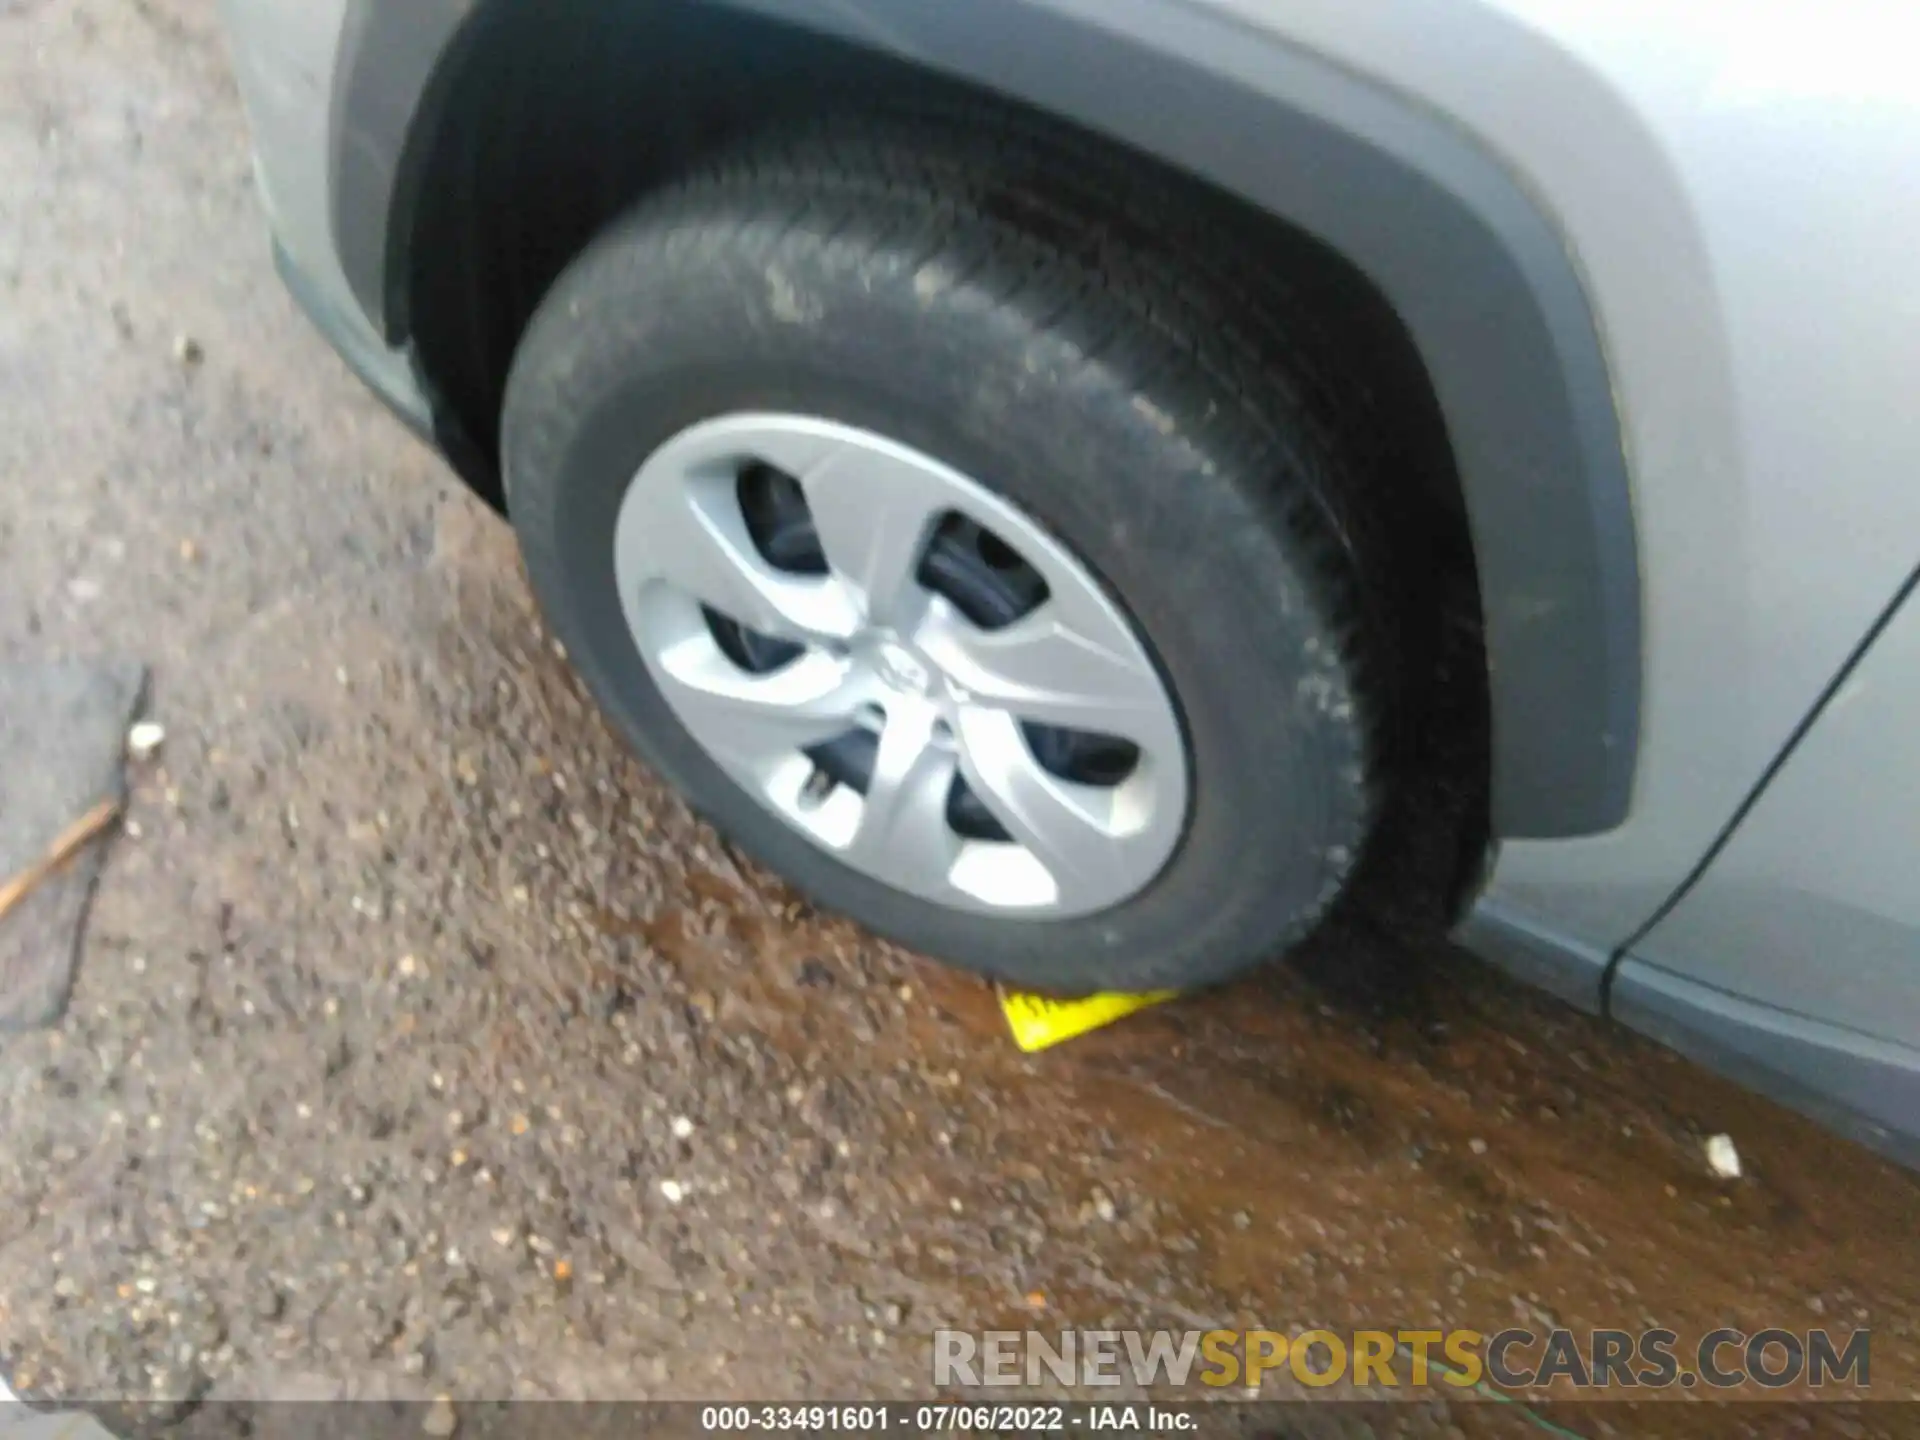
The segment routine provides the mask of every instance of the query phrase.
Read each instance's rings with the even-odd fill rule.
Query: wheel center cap
[[[894,689],[917,695],[926,695],[932,687],[933,677],[928,666],[903,646],[892,642],[883,642],[874,650],[874,665],[881,678]]]

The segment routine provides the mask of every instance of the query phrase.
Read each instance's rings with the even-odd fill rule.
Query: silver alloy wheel
[[[854,869],[918,897],[966,909],[1055,919],[1113,907],[1148,884],[1169,859],[1183,831],[1189,787],[1182,733],[1170,695],[1129,621],[1080,562],[1021,511],[947,466],[879,435],[820,419],[782,414],[738,414],[699,423],[668,440],[644,462],[621,502],[612,543],[619,594],[636,647],[674,714],[715,762],[765,806]],[[1003,628],[983,628],[920,580],[920,566],[936,527],[951,515],[973,522],[1015,552],[1045,583],[1045,600]],[[739,475],[750,465],[768,465],[797,480],[827,564],[824,575],[775,568],[756,545],[739,497]],[[1025,727],[1038,725],[1115,737],[1138,749],[1129,773],[1110,786],[1063,778],[1039,763]],[[859,727],[878,731],[864,792],[826,778],[808,753]],[[717,641],[708,613],[792,646],[790,659],[762,673],[741,666]],[[954,829],[948,810],[957,774],[992,814],[1006,840],[973,838]]]

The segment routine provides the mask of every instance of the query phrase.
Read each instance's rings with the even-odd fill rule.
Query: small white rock
[[[1713,1174],[1720,1178],[1729,1179],[1740,1178],[1742,1171],[1737,1149],[1731,1137],[1725,1134],[1717,1134],[1706,1140],[1705,1151],[1708,1165]]]
[[[1486,1154],[1488,1149],[1487,1142],[1483,1139],[1476,1137],[1469,1140],[1469,1150],[1477,1156]]]
[[[422,1433],[437,1440],[445,1440],[456,1432],[458,1418],[450,1398],[444,1394],[436,1397],[423,1416],[421,1427]]]
[[[127,736],[127,750],[134,760],[146,760],[156,753],[164,742],[166,733],[163,725],[153,721],[139,721],[131,727]]]
[[[671,1179],[666,1179],[659,1182],[659,1190],[662,1196],[671,1204],[679,1204],[685,1197],[685,1189],[678,1181]]]
[[[694,1123],[687,1116],[677,1116],[672,1119],[670,1127],[672,1133],[675,1138],[684,1140],[690,1138],[695,1130]]]

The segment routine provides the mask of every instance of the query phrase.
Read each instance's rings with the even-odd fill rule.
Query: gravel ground
[[[1512,988],[1449,949],[1342,926],[1298,969],[1146,1014],[1038,1058],[1010,1048],[988,992],[820,915],[734,856],[608,736],[538,626],[507,533],[359,390],[276,288],[250,187],[245,135],[208,5],[176,0],[0,2],[0,657],[113,652],[151,661],[166,747],[135,774],[131,819],[102,884],[71,1018],[57,1031],[0,1041],[0,1363],[28,1395],[790,1397],[924,1395],[933,1327],[1297,1325],[1873,1325],[1875,1394],[1915,1394],[1920,1255],[1914,1179],[1658,1050]],[[1715,1180],[1701,1142],[1720,1130],[1737,1138],[1747,1178]]]

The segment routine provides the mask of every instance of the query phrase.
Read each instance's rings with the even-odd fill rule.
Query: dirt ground
[[[1920,1192],[1913,1177],[1658,1050],[1506,983],[1457,952],[1344,926],[1319,944],[1313,980],[1286,968],[1029,1058],[1011,1048],[989,991],[818,914],[731,854],[608,735],[538,627],[507,533],[377,407],[298,317],[271,274],[241,119],[209,4],[181,0],[0,0],[0,657],[111,653],[149,660],[166,748],[144,769],[97,902],[72,1015],[59,1031],[0,1040],[0,1365],[25,1394],[189,1397],[312,1394],[723,1398],[926,1395],[933,1328],[1501,1326],[1872,1326],[1875,1395],[1920,1395]],[[1712,1179],[1701,1141],[1724,1130],[1738,1141],[1747,1178]]]

